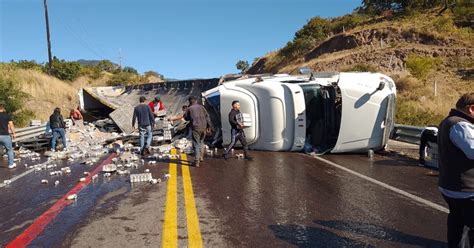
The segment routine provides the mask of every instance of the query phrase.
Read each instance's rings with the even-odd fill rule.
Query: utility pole
[[[121,48],[119,48],[119,55],[118,60],[119,58],[119,65],[121,71],[122,69],[122,57],[123,59],[122,54]]]
[[[47,0],[44,0],[45,17],[46,23],[47,40],[48,52],[49,65],[48,66],[48,72],[51,73],[52,71],[52,57],[51,46],[50,35],[49,22],[47,4]]]

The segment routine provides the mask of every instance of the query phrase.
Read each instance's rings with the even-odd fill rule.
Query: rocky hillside
[[[399,97],[397,119],[398,123],[417,125],[437,124],[462,93],[474,90],[473,71],[474,39],[472,29],[455,27],[449,16],[437,16],[429,13],[401,18],[376,18],[370,19],[348,30],[332,35],[321,41],[308,44],[303,53],[291,56],[284,53],[288,46],[280,50],[271,52],[255,61],[247,73],[253,74],[268,73],[284,73],[297,74],[299,68],[308,67],[316,71],[380,71],[393,77],[397,81]]]

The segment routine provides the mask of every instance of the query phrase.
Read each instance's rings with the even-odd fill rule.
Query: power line
[[[53,13],[52,15],[56,18],[60,20],[59,21],[63,26],[66,29],[75,37],[79,44],[88,50],[93,54],[99,58],[104,60],[108,58],[106,58],[93,49],[89,43],[74,31],[72,27],[67,24],[60,16]]]

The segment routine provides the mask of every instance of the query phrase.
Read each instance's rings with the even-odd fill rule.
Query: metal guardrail
[[[408,143],[415,144],[420,144],[421,132],[423,131],[424,127],[412,126],[395,124],[393,132],[392,130],[392,135],[391,139]]]
[[[396,124],[392,132],[391,139],[412,144],[420,145],[421,134],[424,129],[424,127],[413,126]],[[438,168],[438,147],[436,143],[428,142],[427,150],[427,157],[425,160],[425,166],[436,168]]]
[[[40,135],[45,133],[46,125],[47,124],[45,124],[38,126],[34,126],[23,128],[19,128],[15,130],[16,132],[16,137],[13,141],[13,143],[16,143],[33,138],[40,136]]]

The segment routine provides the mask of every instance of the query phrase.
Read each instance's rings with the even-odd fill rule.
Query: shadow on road
[[[421,247],[446,247],[446,243],[438,241],[404,233],[394,229],[384,227],[377,225],[366,223],[350,221],[314,221],[318,226],[309,227],[300,225],[270,225],[269,229],[273,231],[274,235],[278,238],[298,247],[306,248],[307,247],[376,247],[376,245],[367,243],[341,236],[334,232],[327,229],[332,229],[335,231],[341,231],[373,239],[376,239],[398,243],[402,246],[411,245]]]

